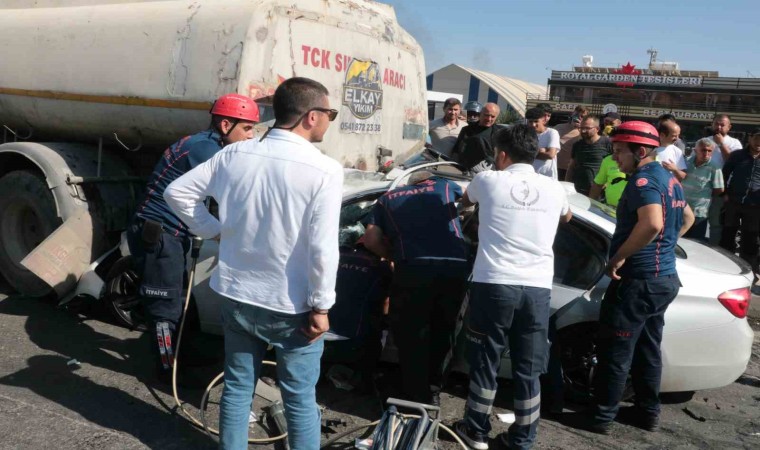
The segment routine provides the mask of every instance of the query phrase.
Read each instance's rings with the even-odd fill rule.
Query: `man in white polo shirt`
[[[445,100],[443,107],[444,113],[444,117],[429,122],[429,133],[433,150],[438,152],[447,157],[451,157],[452,150],[462,129],[466,125],[465,121],[460,121],[459,117],[461,110],[461,102],[456,98],[451,97]]]
[[[570,221],[571,214],[566,193],[558,181],[535,173],[532,164],[539,151],[537,135],[531,125],[516,125],[495,133],[493,140],[496,151],[495,170],[479,173],[474,177],[462,199],[462,206],[480,203],[479,245],[474,268],[470,299],[470,314],[467,329],[467,355],[470,366],[470,387],[464,419],[456,424],[456,432],[472,449],[488,450],[487,437],[491,429],[489,417],[496,394],[497,385],[496,378],[503,352],[508,344],[512,363],[515,421],[507,434],[499,437],[512,449],[529,449],[535,440],[540,410],[540,390],[539,375],[545,370],[548,360],[548,337],[549,307],[554,268],[553,244],[559,220]]]

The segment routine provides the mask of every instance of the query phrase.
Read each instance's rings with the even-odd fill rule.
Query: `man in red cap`
[[[660,349],[665,311],[677,294],[680,286],[675,263],[675,249],[678,238],[694,223],[694,215],[686,202],[683,190],[676,178],[656,161],[656,149],[660,144],[657,130],[651,124],[635,121],[622,123],[612,134],[613,156],[621,171],[629,175],[629,180],[617,207],[617,222],[610,249],[610,258],[606,271],[611,280],[600,308],[599,361],[595,383],[595,406],[589,430],[608,435],[619,409],[629,370],[632,376],[636,400],[629,420],[645,430],[656,431],[661,404],[658,399],[662,366]]]
[[[259,108],[252,98],[236,94],[228,94],[217,98],[210,111],[211,121],[209,128],[193,135],[184,137],[166,149],[148,181],[145,199],[140,203],[127,231],[129,249],[135,260],[137,273],[141,276],[139,295],[152,337],[151,350],[156,359],[158,379],[163,382],[170,382],[174,355],[174,331],[181,317],[184,298],[181,293],[186,286],[186,255],[190,248],[191,236],[187,226],[172,211],[164,199],[164,191],[170,183],[193,168],[208,160],[226,145],[253,138],[254,126],[259,120]]]

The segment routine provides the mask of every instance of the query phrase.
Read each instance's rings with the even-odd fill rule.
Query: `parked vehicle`
[[[211,103],[220,95],[234,91],[255,98],[262,109],[262,129],[272,122],[271,97],[280,81],[297,75],[317,79],[329,89],[331,103],[340,113],[319,148],[346,166],[375,170],[382,157],[404,158],[422,147],[427,129],[424,55],[418,43],[398,23],[392,7],[376,2],[345,0],[341,2],[268,0],[137,0],[15,0],[0,7],[0,158],[0,272],[17,291],[34,297],[49,294],[53,282],[56,295],[64,295],[80,282],[76,294],[98,297],[113,259],[100,259],[106,250],[116,244],[135,209],[148,175],[168,145],[208,126]],[[83,242],[74,248],[67,241],[44,252],[33,272],[19,262],[67,220],[85,220],[74,233]],[[82,262],[84,268],[93,263],[86,280],[80,280]]]

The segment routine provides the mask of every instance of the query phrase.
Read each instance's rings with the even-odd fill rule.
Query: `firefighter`
[[[211,123],[208,129],[181,139],[166,149],[153,171],[149,179],[144,200],[140,203],[127,231],[129,249],[136,262],[137,272],[141,278],[139,294],[152,337],[151,348],[157,363],[157,374],[159,381],[170,382],[175,345],[174,334],[181,317],[184,298],[182,291],[187,287],[186,256],[192,239],[187,227],[170,209],[163,197],[165,188],[173,181],[210,158],[225,146],[254,137],[254,126],[259,120],[259,108],[251,98],[236,94],[226,94],[217,99],[210,110]]]
[[[437,405],[445,379],[449,354],[453,350],[456,319],[464,295],[468,270],[466,249],[455,205],[456,198],[461,197],[461,188],[455,183],[439,177],[429,177],[431,173],[419,172],[412,175],[409,185],[397,188],[385,194],[376,203],[364,237],[366,248],[381,257],[394,261],[394,271],[390,294],[390,325],[395,341],[399,343],[399,361],[401,370],[403,395],[407,400]]]
[[[680,286],[675,264],[675,249],[678,238],[685,233],[694,221],[694,215],[686,202],[683,190],[677,179],[656,161],[656,149],[660,144],[657,130],[650,124],[638,121],[624,122],[612,134],[613,156],[621,171],[629,175],[629,181],[617,206],[617,222],[610,249],[610,258],[606,271],[611,280],[600,308],[599,365],[595,382],[595,406],[589,426],[589,430],[606,435],[611,431],[630,369],[635,395],[635,404],[628,419],[635,425],[651,432],[658,428],[660,403],[658,398],[662,366],[660,349],[665,311],[676,296]]]

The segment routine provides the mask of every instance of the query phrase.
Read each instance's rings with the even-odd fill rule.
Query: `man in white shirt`
[[[442,118],[436,119],[429,123],[429,133],[431,140],[431,144],[434,150],[447,157],[451,157],[453,148],[462,129],[466,125],[465,121],[460,121],[459,117],[461,109],[461,102],[456,98],[447,98],[443,105],[444,115]]]
[[[658,129],[660,146],[655,149],[656,153],[656,160],[667,170],[674,174],[674,175],[680,182],[685,178],[686,162],[682,150],[674,144],[679,140],[681,128],[675,121],[666,120],[660,122]]]
[[[743,148],[741,143],[738,139],[731,137],[728,133],[731,128],[731,120],[729,115],[725,114],[719,114],[714,117],[712,126],[714,134],[710,137],[716,145],[716,148],[711,159],[711,163],[722,169],[724,163],[732,152]]]
[[[731,128],[731,120],[729,115],[725,114],[718,114],[713,118],[712,128],[714,133],[710,138],[715,144],[715,149],[711,158],[710,162],[715,166],[722,169],[726,161],[732,152],[743,148],[740,141],[728,135]],[[719,196],[714,198],[710,205],[708,214],[709,226],[709,243],[712,245],[718,245],[722,234],[722,212],[725,201],[723,196]],[[724,182],[728,182],[727,178]]]
[[[560,140],[559,133],[555,130],[546,126],[545,115],[545,111],[540,108],[532,108],[525,112],[527,123],[534,128],[538,136],[538,143],[539,149],[533,164],[534,169],[538,173],[552,178],[558,181],[558,176],[557,155],[560,150]]]
[[[548,359],[548,330],[550,297],[554,270],[553,244],[559,220],[569,221],[571,217],[567,195],[559,182],[535,173],[532,164],[538,150],[538,141],[531,125],[516,125],[498,132],[494,137],[496,151],[495,170],[476,174],[462,198],[462,206],[480,203],[479,245],[472,278],[469,322],[467,326],[468,360],[479,362],[470,366],[470,387],[464,419],[456,424],[455,431],[472,449],[488,450],[487,438],[491,428],[489,419],[497,388],[496,376],[498,372],[502,355],[508,344],[512,362],[515,421],[506,436],[499,436],[508,448],[529,449],[535,440],[540,412],[540,389],[539,376],[545,369]]]
[[[220,449],[247,449],[248,420],[252,396],[266,349],[270,345],[276,349],[278,380],[282,391],[290,448],[318,450],[320,439],[320,417],[315,394],[323,348],[322,334],[329,329],[328,311],[335,301],[335,284],[339,258],[338,235],[343,176],[340,164],[321,153],[313,144],[320,141],[338,112],[330,108],[327,89],[321,83],[305,78],[292,78],[282,83],[275,92],[273,102],[275,125],[261,138],[229,146],[208,161],[173,182],[165,191],[165,200],[193,233],[205,239],[220,238],[218,265],[211,278],[211,288],[227,298],[221,310],[225,339],[225,383],[220,406]],[[215,219],[202,204],[205,197],[213,197],[219,205],[219,220]]]

